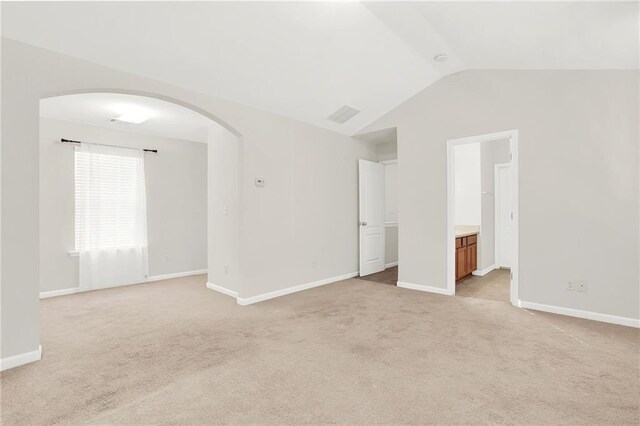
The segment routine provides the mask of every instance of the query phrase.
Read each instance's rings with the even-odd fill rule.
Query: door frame
[[[509,140],[511,157],[512,187],[512,204],[513,220],[511,281],[510,286],[510,302],[515,306],[520,306],[519,295],[519,209],[518,194],[519,188],[518,179],[519,175],[518,168],[518,130],[515,129],[493,133],[447,140],[447,146],[447,263],[447,293],[455,296],[455,201],[454,146],[465,144]]]
[[[494,166],[494,219],[497,213],[496,207],[497,207],[501,198],[501,194],[498,190],[499,185],[498,184],[497,179],[499,169],[508,168],[511,170],[511,163],[496,163]],[[494,264],[498,267],[502,267],[498,263],[498,240],[497,236],[498,236],[499,221],[495,221],[494,232]]]

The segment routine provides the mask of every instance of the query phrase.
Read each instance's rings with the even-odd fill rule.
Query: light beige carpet
[[[509,302],[510,298],[510,270],[496,269],[483,276],[472,276],[456,283],[456,296],[469,297],[498,301]]]
[[[639,332],[635,329],[523,310],[498,302],[425,293],[353,279],[245,307],[237,305],[232,298],[205,289],[205,277],[199,276],[48,299],[41,301],[43,361],[2,373],[2,423],[6,425],[27,424],[199,424],[402,423],[477,424],[498,423],[521,424],[635,424],[639,423]]]

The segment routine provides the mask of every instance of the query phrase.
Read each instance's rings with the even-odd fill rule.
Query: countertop
[[[478,234],[479,232],[479,226],[475,225],[456,225],[455,233],[455,237],[457,238],[459,237],[463,237]]]

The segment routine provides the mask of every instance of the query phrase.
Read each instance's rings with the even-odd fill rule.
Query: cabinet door
[[[477,244],[473,244],[467,247],[468,251],[468,272],[466,273],[470,274],[477,269]]]
[[[467,275],[467,257],[468,259],[467,253],[467,249],[465,246],[460,248],[456,249],[456,280],[457,280]]]

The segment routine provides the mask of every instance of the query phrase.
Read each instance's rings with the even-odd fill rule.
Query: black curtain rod
[[[84,142],[80,141],[72,140],[69,139],[61,138],[60,142],[65,143],[69,143],[80,144]],[[124,147],[123,147],[112,145],[103,144],[95,143],[95,145],[110,146],[121,148],[130,149],[136,149],[138,148]],[[143,149],[144,152],[156,153],[157,155],[158,151],[159,150],[151,149]]]

